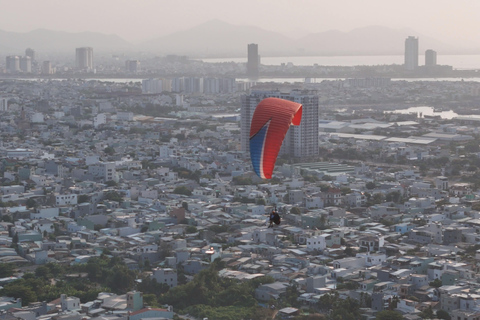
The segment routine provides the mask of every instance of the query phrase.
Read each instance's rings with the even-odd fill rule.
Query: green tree
[[[196,227],[194,226],[188,226],[185,228],[185,232],[189,234],[196,233],[198,231]]]
[[[37,203],[36,202],[33,198],[29,198],[28,200],[27,198],[26,204],[27,208],[35,208],[37,207]]]
[[[451,320],[451,316],[450,315],[447,311],[443,310],[438,310],[436,313],[437,318],[447,320]]]
[[[50,270],[46,265],[44,265],[37,267],[37,269],[35,271],[35,276],[40,278],[49,279],[52,277]]]
[[[38,301],[37,296],[33,289],[29,286],[24,283],[12,283],[10,284],[5,286],[5,287],[2,291],[5,296],[17,298],[21,298],[22,300],[22,305],[25,306],[32,302],[34,302]]]
[[[266,203],[265,199],[261,198],[256,198],[256,204],[259,205],[266,205]]]
[[[433,319],[435,317],[431,306],[429,306],[429,307],[422,311],[419,315],[422,319]]]
[[[433,287],[438,288],[442,286],[442,281],[440,279],[436,279],[432,281],[428,284]]]
[[[157,297],[155,294],[151,293],[152,294],[143,294],[143,297],[144,305],[151,307],[158,307]]]
[[[292,207],[290,211],[291,215],[292,214],[298,215],[302,213],[301,212],[300,208],[296,207]]]
[[[351,193],[352,192],[350,188],[348,187],[341,187],[340,190],[342,194],[342,195],[346,195]]]
[[[79,195],[77,201],[78,199],[78,203],[82,203],[89,202],[90,197],[88,195],[82,194],[83,195]]]
[[[367,182],[366,184],[366,188],[369,190],[371,190],[375,188],[376,186],[375,182]]]
[[[118,185],[117,184],[115,181],[111,180],[108,181],[104,183],[109,187],[113,187]]]
[[[104,149],[104,153],[108,154],[106,155],[111,155],[115,154],[115,149],[112,147],[109,146]]]
[[[12,276],[14,272],[14,267],[12,264],[6,263],[0,263],[0,278],[4,278]]]
[[[403,317],[401,313],[396,311],[389,310],[386,310],[378,312],[375,319],[378,320],[403,320]]]
[[[179,186],[175,188],[173,192],[175,194],[179,194],[189,196],[193,193],[186,187],[184,186]]]
[[[123,201],[123,197],[116,191],[114,190],[110,190],[109,192],[108,190],[104,197],[107,200],[119,202],[121,202]]]

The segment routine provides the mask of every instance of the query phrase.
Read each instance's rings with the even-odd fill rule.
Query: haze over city
[[[69,1],[53,0],[37,1],[31,0],[3,1],[0,23],[0,31],[25,33],[40,29],[73,33],[94,32],[118,36],[132,44],[137,45],[153,39],[193,28],[212,20],[218,20],[237,27],[244,26],[258,27],[266,31],[275,32],[294,40],[312,34],[325,32],[336,33],[346,33],[356,29],[374,26],[381,26],[403,32],[402,37],[409,34],[423,38],[432,38],[448,47],[456,47],[458,51],[480,49],[480,40],[476,35],[480,25],[480,3],[476,1],[461,0],[453,2],[444,0],[398,1],[367,0],[363,1],[319,1],[307,0],[285,1],[272,0],[256,1],[252,0],[238,1],[206,0],[157,1],[149,0],[130,1],[104,0]]]

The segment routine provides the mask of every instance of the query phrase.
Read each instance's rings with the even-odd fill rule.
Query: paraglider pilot
[[[280,220],[281,220],[277,210],[276,207],[275,207],[270,214],[269,219],[269,224],[268,228],[273,227],[273,223],[278,224],[276,225],[280,224]]]

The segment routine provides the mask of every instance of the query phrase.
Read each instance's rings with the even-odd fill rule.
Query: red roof
[[[162,311],[166,312],[168,311],[167,309],[157,308],[146,308],[130,313],[130,315],[136,315],[144,312],[151,311]]]

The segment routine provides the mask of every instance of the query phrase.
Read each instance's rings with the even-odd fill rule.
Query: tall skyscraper
[[[259,76],[259,72],[260,58],[258,54],[258,44],[248,44],[248,56],[246,72],[247,77],[248,77],[252,79],[257,79]]]
[[[89,47],[82,47],[80,48],[76,48],[76,66],[77,68],[89,71],[93,70],[93,48]]]
[[[139,71],[140,67],[140,61],[136,60],[127,60],[126,63],[125,68],[126,66],[126,71],[130,73],[136,73]]]
[[[25,56],[30,57],[33,63],[34,60],[35,61],[36,56],[35,55],[35,50],[30,48],[27,48],[25,51]]]
[[[418,38],[411,36],[409,36],[405,41],[405,69],[411,71],[415,71],[418,67]]]
[[[302,104],[302,120],[300,126],[291,126],[288,131],[279,154],[288,154],[294,157],[301,158],[318,155],[319,150],[318,141],[318,127],[319,113],[318,108],[319,100],[317,95],[302,92],[294,90],[289,93],[283,93],[276,91],[254,91],[249,95],[241,96],[241,141],[242,151],[249,152],[250,126],[254,111],[258,103],[262,100],[268,97],[274,97],[292,101]]]
[[[11,73],[15,73],[19,71],[20,69],[20,60],[18,56],[7,56],[6,59],[6,68],[7,72]]]
[[[437,64],[437,55],[436,51],[430,49],[425,51],[425,66],[428,67],[436,66]]]
[[[50,61],[43,61],[41,70],[43,74],[51,74],[53,73],[52,66]]]
[[[20,57],[19,64],[20,70],[23,72],[27,73],[31,73],[32,69],[32,60],[30,56],[22,56],[24,57]]]
[[[0,97],[0,111],[7,111],[8,109],[8,99],[6,98]]]

